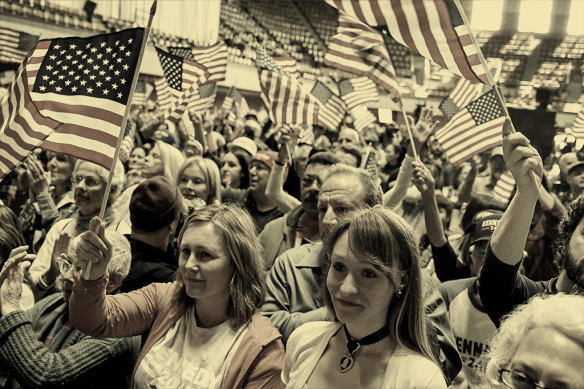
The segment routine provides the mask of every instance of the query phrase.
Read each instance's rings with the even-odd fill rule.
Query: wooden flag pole
[[[118,138],[116,147],[105,190],[98,218],[103,219],[109,195],[111,188],[111,184],[115,170],[121,144],[123,139],[127,121],[131,106],[131,103],[139,75],[139,71],[147,43],[154,15],[155,15],[157,6],[157,0],[154,0],[150,10],[150,14],[147,26],[145,27],[143,40],[140,51],[130,89],[130,92],[123,119],[121,126],[120,134]],[[88,262],[87,269],[83,272],[84,278],[87,278],[91,271],[92,262]]]
[[[470,27],[470,24],[462,7],[459,0],[453,0],[456,6],[465,26],[468,30],[470,38],[475,49],[477,55],[481,64],[485,71],[487,79],[491,87],[494,89],[496,97],[502,110],[507,118],[511,121],[511,119],[501,93],[489,69],[487,62],[477,41]],[[513,123],[511,122],[511,131],[516,133]]]
[[[493,89],[500,106],[503,111],[506,118],[510,124],[510,129],[513,134],[516,130],[511,119],[502,94],[489,69],[481,49],[470,27],[470,24],[462,7],[459,0],[453,0],[456,6],[465,26],[468,30],[471,40],[481,63],[486,72],[487,79],[490,85]],[[533,170],[531,172],[531,176],[533,183],[540,183],[540,181]]]
[[[410,143],[412,148],[414,159],[418,160],[420,159],[417,153],[416,148],[415,142],[413,136],[406,111],[402,101],[400,99],[400,106],[402,114],[403,114],[406,125],[408,136],[410,140]]]

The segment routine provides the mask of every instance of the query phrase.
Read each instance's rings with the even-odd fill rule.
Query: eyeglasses
[[[62,254],[57,260],[58,267],[61,274],[66,274],[73,266],[73,264],[71,263],[66,255]],[[74,271],[79,271],[82,269],[78,266],[75,266]]]
[[[97,180],[91,177],[76,176],[74,177],[73,178],[73,183],[76,185],[80,185],[82,181],[85,181],[85,185],[88,187],[95,187],[99,185],[100,185],[100,181]]]
[[[536,382],[527,376],[523,373],[512,370],[501,368],[499,371],[499,381],[510,388],[517,389],[552,389],[551,387],[547,387],[540,383],[541,382]]]

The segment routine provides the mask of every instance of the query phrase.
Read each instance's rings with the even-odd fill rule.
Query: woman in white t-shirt
[[[282,379],[287,388],[336,388],[340,387],[379,388],[446,388],[445,380],[429,344],[426,329],[427,318],[423,311],[422,300],[423,293],[419,260],[418,242],[410,226],[401,217],[380,205],[370,209],[358,211],[339,222],[323,239],[330,261],[324,292],[324,301],[332,318],[331,322],[314,322],[303,325],[293,332],[287,344],[286,357]]]
[[[89,274],[77,274],[70,303],[70,319],[74,327],[92,336],[105,337],[117,337],[145,334],[146,340],[135,365],[132,388],[167,388],[171,387],[212,388],[281,387],[280,375],[283,364],[284,350],[280,334],[267,318],[258,313],[266,292],[260,246],[252,219],[246,211],[234,205],[211,205],[197,210],[186,220],[179,236],[179,270],[174,283],[154,283],[133,292],[104,296],[104,290],[108,277],[105,270],[110,253],[99,219],[92,220],[89,231],[83,234],[77,247],[80,268],[85,269],[89,260],[93,263]]]

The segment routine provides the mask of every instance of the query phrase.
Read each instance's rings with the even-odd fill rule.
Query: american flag
[[[379,98],[378,90],[374,82],[367,77],[356,77],[356,78],[341,80],[338,85],[341,98],[346,103],[348,111],[360,105],[364,105],[371,102],[377,102]]]
[[[506,204],[509,200],[514,188],[515,184],[515,180],[510,171],[508,170],[501,175],[495,186],[493,190],[493,194],[496,199]]]
[[[472,41],[470,27],[464,24],[462,16],[458,10],[455,0],[364,0],[360,1],[344,0],[326,0],[330,5],[354,17],[371,26],[378,27],[394,39],[422,56],[431,60],[442,67],[471,81],[489,84],[484,67],[480,63],[479,55]]]
[[[161,108],[166,111],[165,117],[174,122],[178,122],[185,110],[187,105],[191,103],[192,99],[198,97],[198,86],[208,81],[209,73],[205,67],[193,61],[164,51],[156,47],[156,49],[164,74],[164,80],[158,79],[155,83],[157,90],[157,94]]]
[[[133,106],[140,106],[145,105],[152,92],[154,88],[152,84],[148,83],[145,79],[138,79],[131,104]]]
[[[444,99],[439,106],[440,109],[449,120],[457,112],[479,96],[480,91],[477,86],[482,86],[482,84],[475,84],[464,78],[459,78],[452,90],[450,92],[449,96]]]
[[[332,37],[324,61],[325,65],[333,67],[362,76],[366,76],[383,88],[396,103],[401,100],[396,74],[382,37],[379,33],[355,18],[342,13],[340,13],[337,34]]]
[[[9,87],[9,94],[3,99],[0,108],[0,177],[4,176],[29,155],[37,147],[69,155],[97,163],[107,168],[111,167],[139,55],[145,30],[140,28],[83,38],[73,37],[39,41],[26,56]]]
[[[231,111],[235,114],[237,119],[245,117],[249,111],[249,107],[245,98],[241,94],[235,87],[231,87],[230,91],[227,94],[222,105],[222,109],[226,111]]]
[[[189,112],[194,112],[198,113],[203,114],[214,106],[216,95],[217,87],[217,83],[208,83],[201,85],[199,85],[195,92],[195,94],[189,103],[187,107]]]
[[[263,48],[258,48],[256,60],[260,84],[260,95],[268,111],[270,118],[274,124],[305,124],[312,125],[318,123],[319,103],[315,97],[303,90],[299,81],[280,68],[276,62],[267,54]]]
[[[377,122],[375,117],[369,110],[366,106],[362,105],[355,108],[349,111],[354,119],[354,126],[356,130],[360,132],[368,126]]]
[[[582,108],[576,117],[576,118],[572,124],[572,133],[575,138],[580,139],[584,139],[584,103],[582,107]]]
[[[33,35],[7,28],[0,27],[0,62],[20,64],[28,52],[38,40],[38,36]]]
[[[339,124],[344,117],[346,110],[345,103],[324,84],[317,80],[312,88],[311,93],[321,104],[318,115],[318,123],[333,131],[336,131]]]
[[[298,78],[299,74],[296,61],[293,57],[285,56],[283,57],[272,57],[272,58],[277,65],[286,73],[295,78]]]
[[[436,132],[435,136],[442,146],[453,165],[457,165],[486,150],[502,144],[502,128],[505,118],[493,90],[490,90],[471,103],[454,115],[446,125]]]
[[[209,73],[208,83],[217,82],[225,80],[226,70],[228,59],[227,45],[223,41],[219,41],[210,46],[200,47],[169,47],[169,52],[178,56],[188,59],[205,67]]]

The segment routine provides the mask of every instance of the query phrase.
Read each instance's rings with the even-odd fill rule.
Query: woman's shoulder
[[[437,364],[419,352],[407,348],[403,346],[398,346],[391,357],[390,363],[393,367],[391,372],[395,374],[396,381],[393,383],[400,386],[414,387],[435,388],[446,388],[446,383],[441,369]]]
[[[328,341],[333,334],[339,329],[342,324],[340,322],[320,321],[316,321],[312,322],[309,322],[302,325],[293,331],[287,343],[288,346],[292,345],[303,344],[310,345],[320,341]]]

